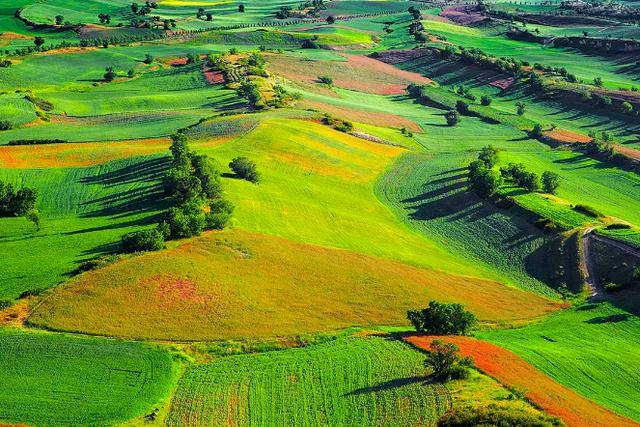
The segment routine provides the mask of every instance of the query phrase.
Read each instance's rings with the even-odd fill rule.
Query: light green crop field
[[[36,425],[110,425],[149,413],[157,405],[167,398],[176,380],[176,372],[170,355],[165,351],[143,344],[38,332],[27,332],[0,328],[0,422]]]
[[[492,404],[530,409],[527,405],[517,400],[508,400],[509,392],[487,377],[473,373],[468,381],[454,381],[445,386],[437,383],[425,383],[423,357],[418,351],[389,336],[340,337],[332,341],[303,348],[273,352],[225,357],[212,362],[189,367],[180,382],[168,416],[167,424],[171,426],[187,425],[244,425],[251,424],[274,425],[284,424],[307,425],[319,424],[332,425],[430,425],[451,405],[456,407]]]
[[[5,254],[0,261],[0,279],[3,285],[0,291],[0,296],[13,298],[30,289],[46,289],[64,280],[83,261],[115,250],[122,235],[146,225],[155,218],[164,207],[160,201],[162,190],[157,188],[161,174],[168,166],[167,158],[155,157],[151,158],[134,158],[91,167],[80,168],[10,169],[0,170],[0,179],[20,185],[25,185],[36,188],[40,195],[38,205],[42,218],[41,231],[35,231],[34,226],[23,218],[0,218],[0,251]]]
[[[640,409],[637,404],[638,384],[640,377],[637,367],[640,362],[640,356],[636,350],[640,337],[640,319],[607,303],[583,305],[551,316],[545,320],[523,328],[478,333],[479,336],[515,352],[551,377],[593,400],[640,422]]]

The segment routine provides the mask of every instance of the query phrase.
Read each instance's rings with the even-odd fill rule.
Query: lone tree
[[[336,21],[335,17],[330,15],[326,18],[326,22],[330,25],[334,24]]]
[[[246,180],[254,183],[258,182],[260,177],[255,162],[252,161],[245,157],[235,157],[229,164],[229,166],[234,173],[239,177]]]
[[[472,367],[474,362],[469,358],[464,358],[459,355],[459,347],[452,343],[446,343],[441,340],[433,340],[430,345],[430,349],[424,362],[425,367],[432,371],[432,377],[439,381],[447,381],[451,379],[460,379],[467,378],[469,374],[468,368]]]
[[[40,36],[36,36],[33,42],[36,47],[36,48],[40,48],[45,42],[45,40],[44,38]]]
[[[239,4],[238,7],[238,12],[243,13],[245,12],[245,8],[244,4]]]
[[[545,171],[542,175],[542,187],[545,192],[551,194],[555,194],[560,184],[560,176],[556,173],[552,171]]]
[[[110,66],[105,68],[105,73],[103,77],[104,79],[104,81],[109,82],[113,81],[117,76],[117,75],[112,66]]]
[[[459,123],[460,119],[459,114],[456,110],[451,110],[444,114],[448,126],[454,126]]]
[[[484,106],[488,106],[491,104],[492,100],[489,96],[485,95],[482,95],[480,101],[481,99],[481,104]]]
[[[427,308],[419,310],[411,310],[407,312],[407,318],[413,325],[417,332],[426,333],[432,335],[466,335],[477,322],[476,316],[472,313],[466,310],[463,305],[452,303],[442,303],[431,300]]]
[[[318,80],[318,82],[326,85],[332,87],[334,82],[332,78],[328,76],[319,76],[317,80]]]
[[[64,20],[64,16],[62,15],[56,15],[55,18],[55,24],[58,25],[62,25]]]
[[[517,111],[516,111],[519,116],[521,116],[525,113],[526,109],[526,104],[525,104],[521,102],[517,102],[516,104],[517,108]]]

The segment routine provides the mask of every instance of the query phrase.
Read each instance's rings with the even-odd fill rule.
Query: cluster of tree
[[[16,190],[12,184],[0,181],[0,217],[9,217],[22,216],[33,222],[37,229],[39,229],[40,223],[38,212],[36,208],[37,196],[37,192],[34,188],[24,187]]]
[[[438,420],[437,427],[459,427],[482,426],[499,426],[522,427],[560,427],[564,425],[560,419],[540,413],[540,414],[520,408],[490,405],[486,407],[473,407],[471,406],[452,409],[448,411]]]
[[[472,93],[470,88],[464,85],[459,85],[461,86],[454,87],[452,88],[453,92],[470,100],[471,101],[476,101],[477,97]]]
[[[292,8],[290,6],[284,5],[286,6],[281,6],[279,10],[277,11],[275,15],[277,19],[287,19],[291,17]]]
[[[133,252],[145,250],[157,250],[163,248],[165,239],[192,237],[200,234],[207,229],[222,229],[229,223],[233,210],[233,205],[223,197],[220,179],[220,173],[213,160],[204,155],[199,155],[190,150],[185,133],[180,132],[172,135],[172,144],[170,148],[173,158],[172,166],[166,174],[162,183],[165,194],[173,204],[165,214],[163,219],[155,228],[136,232],[125,235],[122,239],[122,247],[125,252]]]
[[[408,10],[409,13],[412,17],[412,21],[410,25],[408,30],[410,35],[412,35],[416,41],[416,42],[421,43],[428,41],[428,38],[424,31],[426,31],[421,21],[422,14],[415,6],[411,6]]]
[[[158,3],[156,2],[146,1],[144,5],[142,6],[135,2],[131,3],[130,8],[131,12],[135,15],[141,16],[145,16],[151,13],[152,9],[158,9]]]
[[[490,198],[495,194],[503,183],[503,178],[500,172],[495,168],[498,160],[498,152],[496,148],[491,145],[489,145],[482,148],[477,159],[469,164],[468,184],[470,189],[477,193],[481,198]]]
[[[264,105],[261,105],[262,97],[258,84],[251,80],[245,77],[240,83],[237,90],[238,95],[243,98],[247,99],[250,106],[254,109],[260,109]]]
[[[203,17],[207,20],[205,21],[212,21],[213,17],[213,14],[210,12],[206,12],[204,8],[199,8],[197,12],[196,13],[196,18],[198,19],[202,19]]]
[[[327,9],[324,0],[309,0],[305,2],[298,5],[298,10],[301,11],[308,10],[305,15],[310,18],[314,18],[318,16],[322,11]],[[335,22],[335,19],[331,22],[331,23]]]
[[[477,322],[476,316],[472,313],[466,310],[463,305],[452,303],[442,303],[433,300],[429,302],[428,307],[420,310],[411,310],[407,312],[407,317],[418,333],[425,333],[431,335],[467,335]]]
[[[323,118],[322,120],[323,124],[330,126],[339,131],[347,133],[352,132],[354,127],[352,122],[333,117],[328,114],[324,114]]]

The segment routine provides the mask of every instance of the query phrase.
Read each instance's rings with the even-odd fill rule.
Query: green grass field
[[[543,321],[524,328],[478,333],[479,337],[488,340],[515,352],[551,377],[593,400],[617,412],[639,421],[640,413],[637,403],[637,386],[640,377],[636,367],[640,360],[635,347],[640,338],[638,325],[640,321],[637,317],[606,303],[584,305],[551,316]]]
[[[341,425],[430,425],[451,405],[460,406],[491,403],[527,408],[522,402],[506,400],[509,392],[487,377],[475,374],[467,381],[456,381],[446,386],[425,383],[421,354],[400,341],[387,337],[346,337],[304,348],[250,355],[230,356],[208,363],[188,368],[180,383],[169,413],[167,424],[172,426],[185,425],[203,425],[290,424],[303,425],[318,424]]]
[[[46,425],[110,425],[149,413],[155,405],[159,405],[167,398],[176,378],[171,356],[166,352],[147,345],[96,338],[75,337],[68,335],[20,331],[6,328],[0,330],[0,381],[2,385],[0,392],[0,422]]]

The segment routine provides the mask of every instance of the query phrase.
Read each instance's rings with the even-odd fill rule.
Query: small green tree
[[[149,230],[143,230],[127,234],[122,237],[122,248],[123,252],[130,253],[142,251],[156,251],[164,248],[164,238],[161,232],[157,229],[151,229]]]
[[[468,368],[473,366],[471,358],[464,358],[459,355],[459,347],[453,343],[446,343],[441,340],[435,340],[431,342],[429,351],[424,362],[425,367],[433,372],[431,375],[434,379],[441,381],[447,381],[451,379],[458,379],[467,378],[469,374]]]
[[[150,64],[154,61],[154,57],[153,56],[149,54],[145,54],[145,57],[143,61],[146,64]]]
[[[58,25],[62,25],[64,21],[64,16],[62,15],[56,15],[55,18],[55,24]]]
[[[595,86],[600,87],[602,87],[603,83],[602,78],[600,77],[595,77],[593,80]]]
[[[545,171],[542,175],[542,185],[544,192],[551,194],[555,194],[560,184],[560,176],[556,173],[552,171]]]
[[[238,12],[243,13],[245,12],[245,5],[243,4],[239,4],[238,7]]]
[[[335,17],[330,15],[326,18],[326,22],[330,25],[334,24],[336,21]]]
[[[529,135],[531,138],[535,138],[537,139],[542,137],[543,135],[543,129],[541,124],[538,123],[537,122],[529,133]]]
[[[526,109],[526,104],[525,104],[521,102],[517,102],[516,104],[517,108],[517,114],[521,116],[525,113]]]
[[[407,312],[407,317],[414,327],[417,332],[426,333],[432,335],[466,335],[477,322],[476,316],[472,313],[466,310],[463,305],[452,303],[442,303],[432,300],[427,308],[419,310],[411,310]]]
[[[44,38],[40,36],[36,36],[33,42],[36,47],[36,48],[40,48],[45,42],[45,40]]]
[[[481,104],[484,106],[488,106],[491,104],[492,100],[489,96],[485,95],[484,94],[481,98]]]
[[[330,87],[333,86],[334,82],[332,78],[328,76],[319,76],[317,80],[318,80],[319,83],[324,84]]]

